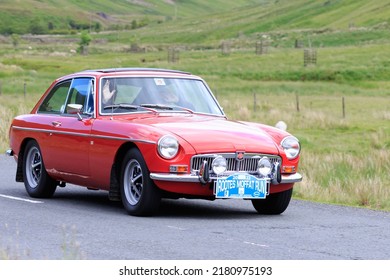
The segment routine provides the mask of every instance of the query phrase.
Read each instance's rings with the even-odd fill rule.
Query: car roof
[[[170,69],[152,68],[104,68],[106,69],[101,69],[87,70],[81,71],[84,72],[90,72],[109,73],[128,72],[158,72],[173,73],[190,75],[190,73],[188,72],[177,70]]]
[[[85,70],[66,75],[59,78],[56,80],[58,81],[71,78],[88,75],[89,76],[99,77],[104,76],[128,75],[132,75],[136,76],[138,75],[153,76],[164,75],[174,77],[185,77],[200,78],[188,72],[177,70],[170,69],[152,68],[103,68],[101,69],[95,69]]]

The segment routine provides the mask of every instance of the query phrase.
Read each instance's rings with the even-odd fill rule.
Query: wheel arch
[[[126,142],[121,145],[117,151],[111,168],[110,177],[109,198],[110,200],[115,201],[119,201],[121,200],[120,189],[120,176],[122,163],[127,151],[133,148],[135,148],[139,149],[137,145],[133,142]]]
[[[16,176],[15,178],[16,182],[22,182],[24,181],[23,168],[23,161],[24,157],[25,149],[27,145],[30,141],[37,141],[36,139],[28,137],[28,138],[23,139],[22,143],[21,143],[18,155],[17,166],[16,172]],[[38,144],[39,146],[39,143]]]

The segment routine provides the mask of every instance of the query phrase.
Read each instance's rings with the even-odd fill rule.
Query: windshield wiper
[[[194,111],[188,108],[179,106],[175,106],[175,108],[180,108],[178,109],[186,111],[192,114],[194,113]]]
[[[120,108],[129,109],[137,109],[141,106],[136,105],[121,103],[120,104],[116,104],[108,105],[104,107],[105,111],[107,109],[116,109]]]
[[[167,110],[173,110],[173,107],[171,106],[160,104],[142,104],[139,106],[146,108],[158,109]]]
[[[183,107],[175,105],[171,106],[162,104],[141,104],[140,106],[142,107],[149,108],[165,110],[173,110],[178,109],[189,112],[193,114],[194,112],[194,111],[185,107]]]
[[[142,109],[154,112],[155,113],[157,112],[156,109],[165,110],[173,110],[177,108],[178,109],[186,111],[191,113],[195,113],[192,110],[184,107],[178,106],[170,106],[162,104],[145,104],[137,105],[125,103],[119,103],[121,104],[116,104],[108,105],[103,108],[105,110],[109,110],[111,109],[113,114],[117,109],[122,109],[137,110]]]
[[[146,107],[146,106],[130,104],[126,103],[122,103],[118,104],[114,104],[105,106],[103,109],[112,109],[112,113],[113,113],[118,109],[126,109],[133,110],[144,109],[152,112],[156,112],[156,110],[154,110],[151,108]]]

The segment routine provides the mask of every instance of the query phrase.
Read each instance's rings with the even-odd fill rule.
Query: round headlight
[[[227,165],[226,159],[222,156],[217,156],[212,162],[212,169],[214,173],[218,175],[224,173],[226,171]]]
[[[265,177],[266,176],[267,176],[272,173],[273,166],[271,162],[268,157],[262,157],[258,162],[258,170],[259,174]]]
[[[298,139],[292,136],[288,136],[282,140],[281,145],[283,148],[285,152],[288,159],[294,159],[299,156],[300,150],[300,145]]]
[[[177,154],[179,150],[179,144],[176,138],[172,136],[168,135],[164,135],[166,136],[161,137],[158,142],[158,151],[159,155],[166,159],[170,159],[174,158]]]

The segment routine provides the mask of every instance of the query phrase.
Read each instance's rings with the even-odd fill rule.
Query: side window
[[[67,105],[64,113],[70,113],[70,111],[76,107],[78,107],[73,105],[80,105],[81,113],[86,114],[92,114],[94,110],[93,105],[94,105],[93,98],[94,86],[92,78],[78,78],[73,80],[71,87],[69,91],[69,95],[66,103]]]
[[[38,113],[59,114],[62,114],[64,111],[64,105],[67,98],[68,93],[71,83],[71,81],[66,81],[56,85],[47,96],[43,102],[42,103],[38,110]]]

